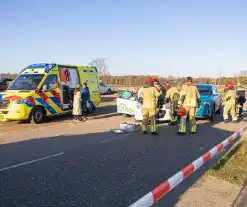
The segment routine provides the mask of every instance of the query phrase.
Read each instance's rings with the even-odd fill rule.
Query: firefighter
[[[152,135],[157,135],[156,122],[155,118],[157,103],[158,98],[160,95],[160,91],[159,93],[157,89],[153,84],[153,80],[152,78],[148,78],[145,83],[145,84],[140,90],[140,95],[142,106],[142,113],[143,117],[142,122],[142,130],[145,135],[148,131],[148,127],[149,121],[150,119],[150,131]]]
[[[163,88],[158,79],[159,78],[154,78],[153,80],[154,84],[154,88],[155,86],[157,90],[160,94],[159,98],[157,100],[156,116],[157,119],[159,119],[159,115],[160,107],[161,109],[164,103],[165,93],[165,92],[164,88]]]
[[[175,124],[178,119],[178,116],[174,114],[176,113],[175,111],[178,107],[178,103],[180,95],[180,91],[179,91],[178,87],[172,87],[169,85],[168,84],[168,89],[166,93],[165,101],[166,103],[170,101],[170,104],[171,120],[169,124],[170,125],[171,125]]]
[[[199,92],[197,88],[193,83],[193,81],[192,77],[187,77],[187,83],[183,85],[182,91],[180,93],[180,98],[178,103],[181,108],[182,106],[185,110],[185,113],[180,119],[179,133],[186,133],[187,129],[186,126],[187,118],[189,115],[190,128],[190,132],[195,134],[197,129],[195,115],[196,111],[196,107],[200,104],[200,96]]]
[[[236,113],[236,102],[237,104],[236,95],[236,91],[234,90],[234,86],[232,82],[228,82],[225,84],[225,88],[224,90],[225,94],[224,99],[224,111],[223,115],[224,119],[224,122],[227,123],[229,122],[228,115],[229,111],[230,112],[232,117],[232,121],[235,123],[237,123],[238,119]]]
[[[246,101],[245,94],[246,90],[240,83],[240,81],[239,81],[237,86],[236,89],[236,93],[238,108],[239,110],[238,111],[239,117],[242,117],[243,107],[243,106]]]
[[[166,80],[164,87],[165,91],[167,91],[170,86],[170,83],[167,81]]]

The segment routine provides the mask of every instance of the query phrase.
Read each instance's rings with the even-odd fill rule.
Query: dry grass
[[[234,184],[243,185],[246,179],[247,175],[247,138],[244,138],[239,141],[234,145],[232,147],[216,164],[213,168],[209,170],[206,174],[207,175],[213,176],[229,182]]]

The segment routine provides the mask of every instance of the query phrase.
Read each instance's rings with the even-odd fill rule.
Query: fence
[[[148,76],[130,76],[132,75],[126,76],[113,76],[110,75],[106,76],[100,76],[100,81],[101,79],[103,83],[108,85],[112,85],[117,86],[115,85],[124,86],[138,86],[143,85],[147,77]],[[194,82],[201,83],[220,85],[224,85],[227,81],[231,81],[235,84],[237,84],[238,80],[238,78],[233,77],[229,78],[225,78],[225,77],[218,79],[209,78],[205,77],[200,77],[198,78],[194,78]],[[185,83],[186,79],[187,78],[174,78],[170,77],[166,78],[161,77],[159,79],[162,84],[166,81],[168,81],[172,84],[170,85],[177,84],[181,84]],[[242,84],[247,85],[247,78],[243,77],[240,78],[241,85]]]
[[[132,75],[124,76],[116,76],[108,75],[106,76],[100,76],[100,81],[101,79],[104,84],[110,85],[121,86],[138,86],[143,85],[145,81],[148,76],[141,76],[143,75],[137,76]],[[231,77],[229,78],[223,77],[219,79],[210,78],[206,77],[197,77],[199,78],[194,78],[194,81],[198,83],[210,83],[220,85],[224,85],[226,81],[231,81],[235,83],[233,84],[237,84],[237,80],[239,79],[242,84],[247,85],[247,77],[241,77],[239,78],[235,77]],[[185,81],[185,77],[178,78],[170,77],[167,78],[161,77],[159,79],[162,84],[166,81],[169,81],[172,85],[175,84],[183,84]],[[0,73],[0,77],[14,78],[19,74],[4,73]],[[150,76],[153,77],[160,77],[158,76]]]

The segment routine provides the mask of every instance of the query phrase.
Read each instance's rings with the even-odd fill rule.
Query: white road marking
[[[25,165],[40,161],[42,160],[49,159],[49,158],[59,156],[64,154],[64,152],[60,152],[62,153],[59,153],[49,156],[41,158],[38,159],[25,162],[15,165],[7,167],[0,169],[0,172],[15,168]]]

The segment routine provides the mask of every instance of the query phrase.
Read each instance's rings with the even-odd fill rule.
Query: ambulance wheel
[[[44,109],[40,107],[37,107],[33,109],[31,116],[31,122],[37,124],[39,124],[43,122],[45,118],[45,113]]]

